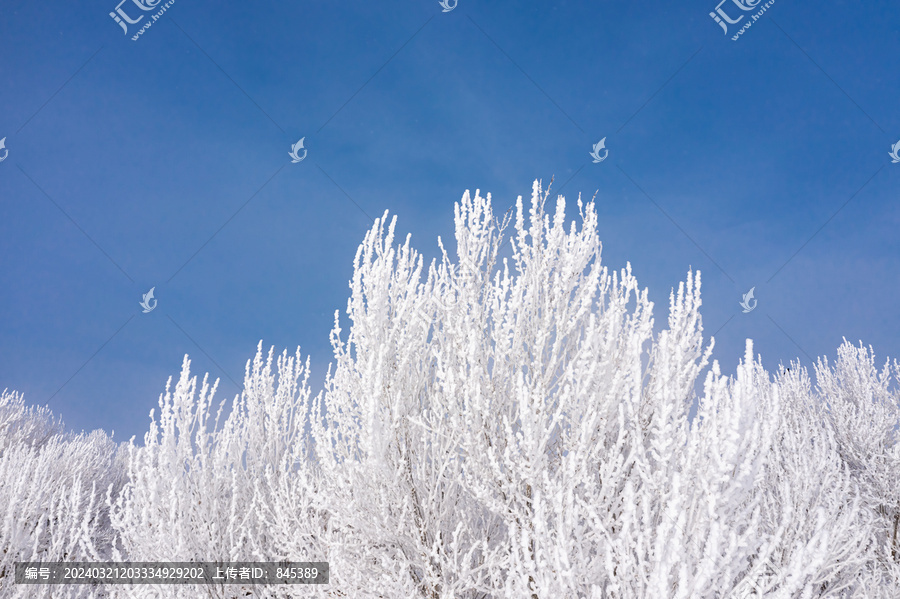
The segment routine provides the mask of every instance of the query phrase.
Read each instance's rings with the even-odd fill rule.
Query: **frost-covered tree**
[[[320,546],[311,531],[318,532],[320,516],[315,510],[315,485],[302,434],[309,401],[308,370],[297,357],[289,358],[285,352],[278,360],[278,383],[272,371],[273,350],[263,365],[260,345],[255,359],[247,364],[243,394],[235,398],[230,414],[220,428],[223,401],[210,428],[211,404],[217,383],[210,387],[205,376],[198,396],[196,376],[191,378],[187,355],[174,393],[169,391],[171,379],[159,401],[160,419],[158,424],[151,410],[151,427],[142,448],[128,443],[127,483],[119,496],[107,495],[112,522],[124,551],[112,553],[115,561],[194,561],[217,562],[256,561],[319,561]],[[154,585],[120,589],[117,596],[143,598],[157,592],[159,597],[196,597],[202,594],[214,597],[246,596],[247,589],[222,584],[208,587]]]
[[[354,541],[346,567],[335,567],[335,577],[357,596],[690,597],[837,597],[860,592],[865,570],[873,568],[871,494],[862,489],[841,458],[839,435],[815,409],[818,402],[793,379],[771,383],[749,348],[736,380],[725,380],[714,362],[694,425],[687,422],[693,384],[713,348],[701,352],[700,275],[691,273],[670,300],[669,327],[653,340],[652,306],[627,268],[617,276],[601,268],[594,207],[589,203],[581,229],[564,230],[564,201],[560,197],[552,221],[536,182],[527,227],[520,198],[511,243],[514,272],[506,261],[494,272],[503,229],[492,218],[489,198],[465,196],[456,209],[457,262],[446,256],[421,285],[422,261],[408,244],[392,249],[395,219],[383,238],[384,218],[378,220],[357,254],[348,309],[352,329],[344,345],[336,318],[333,340],[337,366],[318,408],[327,425],[313,427],[326,480],[336,481],[333,517]]]
[[[873,586],[889,585],[896,591],[900,586],[900,397],[889,389],[891,381],[890,366],[887,361],[880,374],[874,368],[874,352],[863,347],[854,347],[844,339],[844,343],[838,350],[838,358],[833,370],[829,368],[827,358],[816,364],[817,386],[827,408],[827,418],[835,433],[841,462],[850,472],[853,480],[860,486],[875,519],[873,540],[876,559],[872,566]],[[900,369],[895,361],[895,373],[900,378]]]
[[[95,590],[84,586],[51,587],[47,586],[17,586],[13,584],[15,562],[64,561],[107,561],[111,554],[113,535],[102,497],[107,490],[118,491],[124,482],[120,456],[114,443],[103,431],[97,430],[87,435],[66,433],[61,420],[54,420],[48,409],[25,407],[22,395],[4,392],[0,397],[0,550],[0,597],[41,598],[47,597],[70,598],[95,596]]]
[[[0,397],[0,456],[6,448],[24,445],[35,447],[40,447],[52,437],[64,433],[65,428],[60,418],[54,419],[50,411],[46,406],[42,407],[25,406],[23,395],[5,390]]]

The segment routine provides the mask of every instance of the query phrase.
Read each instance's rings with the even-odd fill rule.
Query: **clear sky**
[[[177,379],[184,353],[191,354],[193,372],[222,378],[217,398],[234,397],[258,342],[311,355],[313,396],[332,357],[328,337],[335,309],[345,310],[353,257],[373,219],[387,209],[398,216],[397,239],[411,232],[413,246],[429,259],[438,256],[438,234],[453,248],[453,205],[467,189],[491,193],[500,216],[539,179],[567,197],[570,219],[578,196],[596,198],[604,263],[617,271],[628,261],[655,304],[656,329],[665,327],[669,294],[691,267],[702,271],[704,337],[716,334],[715,357],[726,374],[734,373],[748,336],[768,370],[797,359],[808,368],[819,355],[833,360],[843,337],[873,345],[879,370],[887,357],[900,358],[900,207],[900,167],[888,155],[900,138],[900,6],[891,1],[802,3],[777,0],[735,40],[731,39],[766,3],[725,0],[719,13],[739,23],[722,28],[711,16],[718,0],[536,3],[462,1],[445,13],[437,0],[358,2],[221,2],[177,0],[135,40],[131,40],[166,2],[3,0],[0,5],[0,136],[6,138],[0,165],[0,387],[23,392],[28,404],[47,405],[73,430],[115,429],[115,440],[142,439],[169,375]],[[152,286],[158,305],[146,315],[138,304]],[[293,164],[287,152],[302,137],[307,156]],[[756,309],[743,314],[739,301],[753,287]],[[588,152],[603,137],[605,161],[594,163]]]

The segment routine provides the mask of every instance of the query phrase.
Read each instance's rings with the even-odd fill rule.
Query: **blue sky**
[[[818,355],[833,360],[842,338],[874,346],[877,366],[900,355],[900,235],[900,168],[887,154],[900,138],[900,53],[897,49],[900,7],[889,1],[797,3],[778,0],[735,41],[732,37],[764,4],[745,12],[732,0],[719,6],[734,21],[727,34],[710,16],[717,2],[459,2],[447,13],[436,0],[324,3],[175,1],[135,42],[131,38],[152,15],[128,0],[118,6],[134,21],[127,35],[110,16],[119,0],[57,3],[34,0],[3,0],[0,4],[0,132],[9,155],[0,164],[0,387],[23,392],[28,404],[47,405],[73,430],[114,429],[117,442],[143,435],[169,375],[177,379],[184,353],[191,354],[193,372],[222,378],[218,399],[234,397],[258,342],[311,355],[313,396],[320,388],[332,354],[328,339],[335,310],[345,310],[353,256],[375,216],[398,214],[398,239],[411,232],[413,245],[429,259],[438,256],[437,235],[453,246],[453,205],[467,189],[489,192],[500,216],[539,179],[567,197],[570,218],[578,195],[596,197],[604,264],[618,271],[629,260],[641,286],[648,287],[658,330],[666,324],[669,293],[692,267],[702,271],[704,336],[716,335],[715,355],[726,374],[734,373],[748,336],[768,370],[797,359],[809,369]],[[153,286],[159,307],[145,315],[137,302]],[[308,156],[294,165],[287,152],[303,136]],[[759,305],[745,315],[738,302],[752,286]],[[604,136],[608,157],[595,165],[588,152]]]

